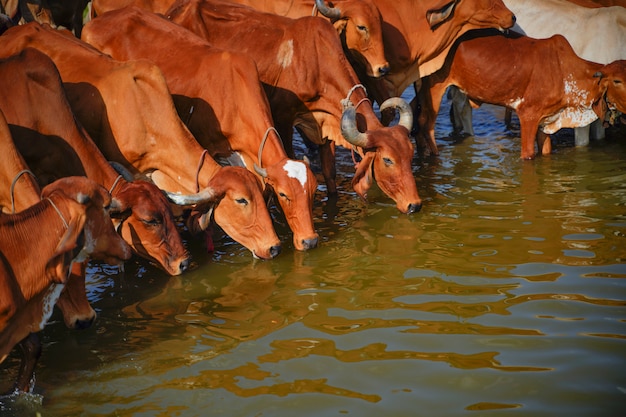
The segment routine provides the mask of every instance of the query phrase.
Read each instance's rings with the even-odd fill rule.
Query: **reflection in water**
[[[415,175],[424,206],[418,215],[400,215],[386,196],[374,187],[365,206],[350,188],[352,162],[349,152],[339,152],[339,196],[330,199],[322,194],[313,209],[322,245],[305,253],[292,251],[287,228],[278,228],[285,248],[279,257],[269,262],[257,261],[230,240],[216,235],[217,251],[207,256],[200,242],[187,241],[197,267],[179,277],[168,277],[146,264],[129,264],[123,277],[96,265],[90,271],[88,294],[99,315],[94,328],[79,332],[66,330],[57,315],[44,333],[45,348],[37,375],[37,400],[18,407],[13,400],[0,399],[2,414],[58,416],[335,416],[459,416],[618,416],[623,414],[626,400],[626,174],[626,142],[608,140],[583,149],[557,145],[554,154],[530,162],[519,161],[519,134],[505,131],[499,110],[485,105],[475,112],[477,136],[455,141],[446,137],[450,126],[439,122],[440,158],[416,159]],[[0,380],[9,379],[16,360],[13,356],[0,368]]]

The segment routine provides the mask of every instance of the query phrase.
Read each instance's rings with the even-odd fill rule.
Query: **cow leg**
[[[505,108],[504,122],[507,129],[511,130],[512,128],[511,122],[512,120],[512,114],[513,110],[507,107],[508,108]]]
[[[453,85],[448,88],[448,94],[447,96],[451,103],[450,117],[453,127],[454,133],[460,135],[465,134],[470,136],[474,135],[472,119],[473,112],[467,96],[456,86]]]
[[[328,139],[324,144],[320,145],[320,162],[327,189],[327,193],[333,195],[337,193],[336,178],[335,142]]]
[[[551,154],[552,149],[551,148],[551,141],[550,136],[546,134],[542,131],[538,129],[536,139],[537,145],[537,149],[541,150],[541,154],[543,155],[547,155]]]
[[[574,129],[575,145],[576,146],[585,146],[589,145],[589,141],[590,125],[586,125],[588,126],[581,127],[577,127]]]
[[[535,145],[536,139],[538,132],[538,121],[532,121],[524,120],[523,115],[519,114],[518,110],[518,116],[520,117],[521,131],[521,155],[522,159],[534,159],[536,154],[535,151]]]
[[[422,85],[420,90],[419,99],[421,106],[421,110],[417,118],[419,122],[419,135],[416,136],[416,142],[418,149],[422,149],[425,155],[431,154],[435,155],[439,154],[435,138],[434,128],[438,112],[440,108],[441,100],[446,89],[442,83],[432,83],[428,77],[427,79],[422,80]]]
[[[23,355],[18,375],[15,386],[15,391],[27,392],[31,392],[34,386],[32,386],[35,367],[41,355],[41,341],[36,333],[30,333],[27,337],[22,340],[19,344]]]
[[[600,119],[598,119],[591,123],[590,128],[590,139],[597,140],[601,140],[606,138],[606,134],[604,125],[604,121]]]

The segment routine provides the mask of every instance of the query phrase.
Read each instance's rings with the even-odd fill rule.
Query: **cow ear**
[[[591,105],[593,110],[601,121],[604,121],[606,114],[608,110],[608,107],[604,98],[604,92],[601,97]]]
[[[62,284],[66,282],[71,265],[71,261],[78,255],[84,245],[84,240],[83,229],[86,217],[82,215],[71,219],[65,233],[47,264],[45,269],[47,277],[53,282]]]
[[[72,251],[78,244],[82,246],[81,237],[86,219],[84,215],[75,216],[68,221],[68,226],[61,240],[55,249],[54,256],[67,252]]]
[[[359,163],[356,171],[352,181],[352,186],[356,193],[365,201],[367,200],[367,192],[371,187],[373,179],[372,174],[372,165],[374,160],[375,152],[367,152]]]
[[[341,19],[334,21],[333,24],[338,33],[339,34],[343,33],[345,30],[347,24],[347,20]]]
[[[426,17],[431,29],[435,30],[435,27],[447,19],[452,13],[456,4],[456,1],[451,1],[444,6],[438,9],[432,9],[426,12]]]

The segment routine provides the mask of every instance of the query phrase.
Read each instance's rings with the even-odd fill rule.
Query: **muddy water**
[[[95,264],[89,272],[89,297],[100,316],[92,328],[82,331],[66,330],[57,312],[43,334],[44,352],[37,370],[36,394],[1,399],[0,415],[83,416],[444,416],[570,416],[617,417],[626,415],[626,136],[597,142],[586,148],[574,148],[567,136],[555,146],[554,154],[528,162],[520,161],[519,132],[504,129],[501,109],[485,106],[474,113],[476,136],[459,140],[449,139],[450,123],[441,115],[436,128],[441,152],[439,158],[415,159],[415,176],[424,205],[420,214],[402,216],[380,191],[373,189],[367,206],[351,190],[352,161],[348,152],[339,153],[340,195],[328,200],[321,185],[314,211],[322,245],[306,253],[295,252],[280,214],[275,212],[284,252],[272,262],[256,261],[238,245],[217,235],[217,252],[207,255],[200,241],[187,240],[196,262],[193,271],[172,279],[141,261],[128,263],[124,274]],[[2,389],[15,374],[16,354],[0,367]]]

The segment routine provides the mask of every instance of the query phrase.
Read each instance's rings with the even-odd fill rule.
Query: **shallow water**
[[[44,351],[36,373],[36,394],[0,399],[0,415],[83,416],[429,416],[626,416],[626,137],[595,142],[587,148],[574,148],[565,135],[551,155],[521,162],[519,133],[505,130],[500,109],[486,105],[474,112],[476,136],[457,141],[447,137],[451,129],[446,116],[438,118],[437,133],[441,154],[438,158],[415,158],[415,176],[424,205],[421,212],[409,216],[400,214],[391,201],[374,188],[368,205],[361,202],[349,186],[353,170],[349,152],[339,153],[340,195],[328,200],[320,186],[314,211],[321,247],[304,253],[294,252],[283,220],[275,212],[284,252],[273,261],[256,261],[240,246],[218,235],[217,252],[207,255],[198,240],[186,241],[196,261],[193,271],[172,279],[140,260],[128,263],[123,273],[93,264],[88,279],[89,298],[100,315],[92,328],[81,331],[67,331],[57,311],[43,333]],[[15,354],[0,367],[1,389],[14,377],[18,358]]]

